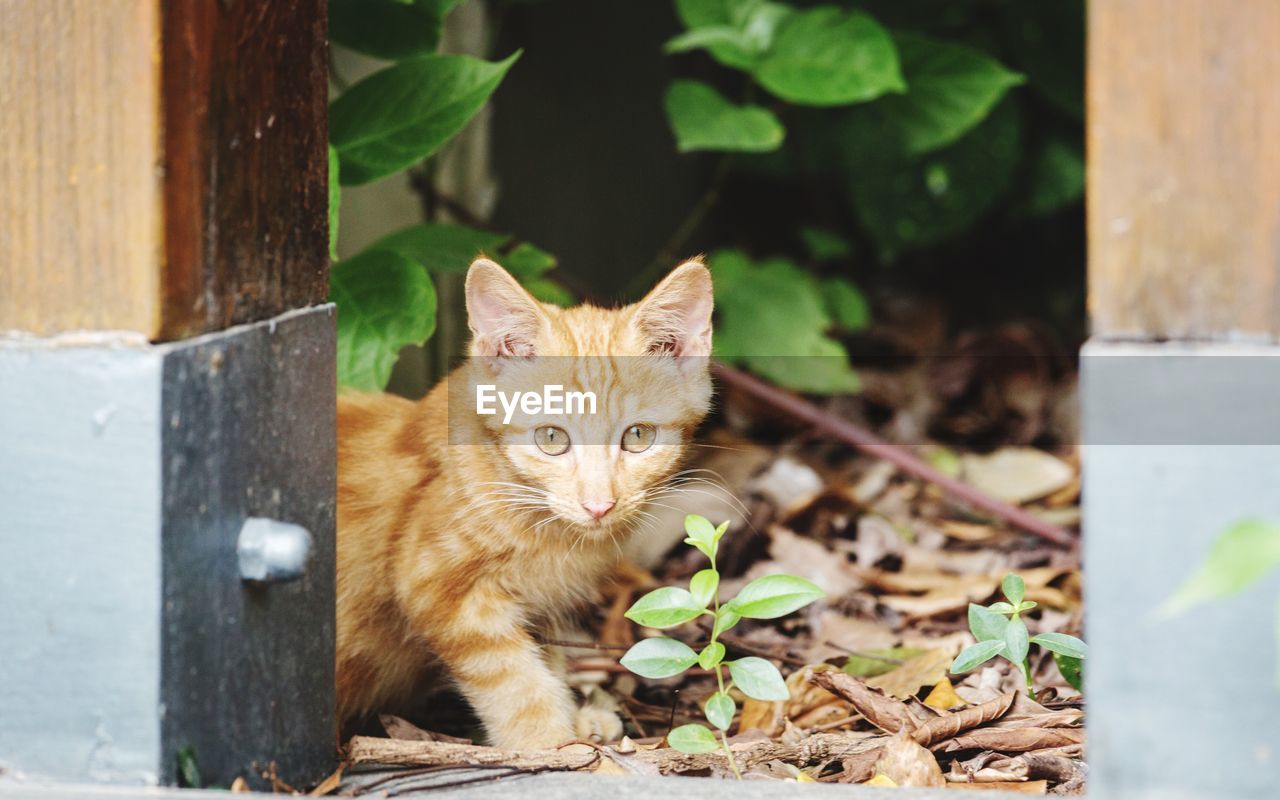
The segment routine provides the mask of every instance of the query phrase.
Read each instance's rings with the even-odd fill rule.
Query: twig
[[[601,756],[598,751],[567,753],[557,750],[506,751],[494,748],[438,742],[420,742],[355,736],[347,747],[351,763],[408,766],[470,766],[573,771],[593,768]],[[730,744],[738,763],[744,767],[775,760],[802,766],[867,751],[883,744],[885,737],[870,733],[844,732],[815,734],[795,743],[755,740]],[[718,752],[690,754],[664,748],[623,754],[610,749],[611,757],[623,762],[630,761],[651,765],[664,774],[729,768],[724,753]]]
[[[799,396],[771,385],[751,375],[720,363],[712,363],[712,372],[722,381],[838,439],[871,455],[888,461],[900,469],[918,478],[937,485],[952,496],[1024,530],[1063,547],[1075,547],[1077,539],[1062,528],[1042,520],[1022,509],[995,498],[969,484],[941,472],[912,454],[905,446],[889,444],[873,434],[820,408]]]

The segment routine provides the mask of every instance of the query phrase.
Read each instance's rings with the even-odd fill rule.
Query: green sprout
[[[620,659],[623,666],[644,678],[659,679],[678,675],[696,664],[715,673],[718,689],[704,704],[704,716],[719,732],[719,742],[710,728],[694,723],[673,728],[666,736],[671,747],[686,753],[706,753],[722,748],[736,777],[742,777],[726,736],[738,707],[728,692],[735,687],[748,697],[764,701],[788,700],[789,692],[780,672],[770,661],[754,656],[725,661],[726,647],[718,638],[743,618],[772,619],[787,615],[823,597],[825,593],[813,583],[796,576],[781,574],[765,576],[749,582],[736,597],[722,605],[719,593],[720,576],[715,566],[718,546],[728,527],[728,520],[716,528],[703,516],[689,515],[685,518],[686,543],[701,551],[710,561],[710,568],[699,571],[690,580],[689,588],[663,587],[648,593],[631,606],[624,616],[643,626],[662,629],[671,628],[704,616],[709,617],[712,625],[710,639],[698,653],[685,643],[669,637],[651,637],[637,643]],[[728,669],[730,680],[725,681],[724,668]]]
[[[959,653],[951,667],[951,673],[956,674],[967,672],[997,656],[1003,656],[1021,671],[1025,679],[1029,696],[1034,700],[1035,694],[1030,672],[1029,645],[1035,644],[1051,652],[1062,676],[1077,690],[1082,690],[1082,666],[1087,654],[1087,644],[1074,636],[1049,631],[1030,638],[1021,614],[1037,607],[1035,602],[1025,600],[1025,582],[1017,574],[1009,573],[1003,578],[1001,587],[1006,600],[985,607],[970,603],[968,610],[969,627],[978,642]]]

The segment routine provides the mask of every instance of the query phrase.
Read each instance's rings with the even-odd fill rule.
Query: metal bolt
[[[273,519],[252,517],[246,520],[239,534],[237,542],[237,552],[239,571],[242,580],[265,583],[277,583],[290,581],[301,577],[305,574],[313,548],[314,541],[310,532],[302,526]]]

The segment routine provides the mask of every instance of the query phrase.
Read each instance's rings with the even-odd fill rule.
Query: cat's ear
[[[482,257],[475,260],[470,266],[465,283],[465,293],[469,327],[472,333],[471,355],[482,357],[529,357],[535,355],[535,343],[547,319],[539,304],[513,277],[494,261]]]
[[[694,258],[681,264],[657,285],[639,304],[634,318],[635,324],[647,341],[647,351],[653,353],[667,353],[679,357],[707,357],[711,356],[713,295],[711,275],[700,259]]]

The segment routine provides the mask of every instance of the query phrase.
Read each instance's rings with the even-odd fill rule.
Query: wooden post
[[[1273,797],[1275,755],[1280,752],[1280,693],[1276,692],[1275,587],[1213,602],[1170,620],[1157,611],[1204,560],[1216,536],[1244,517],[1280,519],[1280,126],[1280,4],[1272,0],[1093,0],[1088,9],[1088,168],[1089,306],[1094,334],[1080,359],[1084,445],[1084,530],[1090,657],[1086,666],[1091,798]],[[1196,768],[1178,769],[1189,753],[1195,753]]]
[[[320,0],[0,0],[0,335],[0,360],[0,650],[0,772],[119,783],[177,783],[181,754],[198,764],[204,783],[228,785],[239,776],[264,789],[267,770],[299,787],[316,782],[334,767],[335,315],[328,304],[326,2]],[[273,573],[274,583],[240,563],[241,531],[285,531],[309,557]]]
[[[1088,76],[1088,148],[1089,308],[1094,335],[1114,338],[1247,339],[1268,341],[1280,335],[1280,5],[1272,0],[1095,0],[1089,7]]]
[[[0,329],[19,329],[43,335],[78,329],[136,330],[152,340],[173,339],[262,319],[292,308],[323,302],[327,294],[327,80],[324,0],[223,3],[212,0],[0,0],[0,143],[0,221]]]

